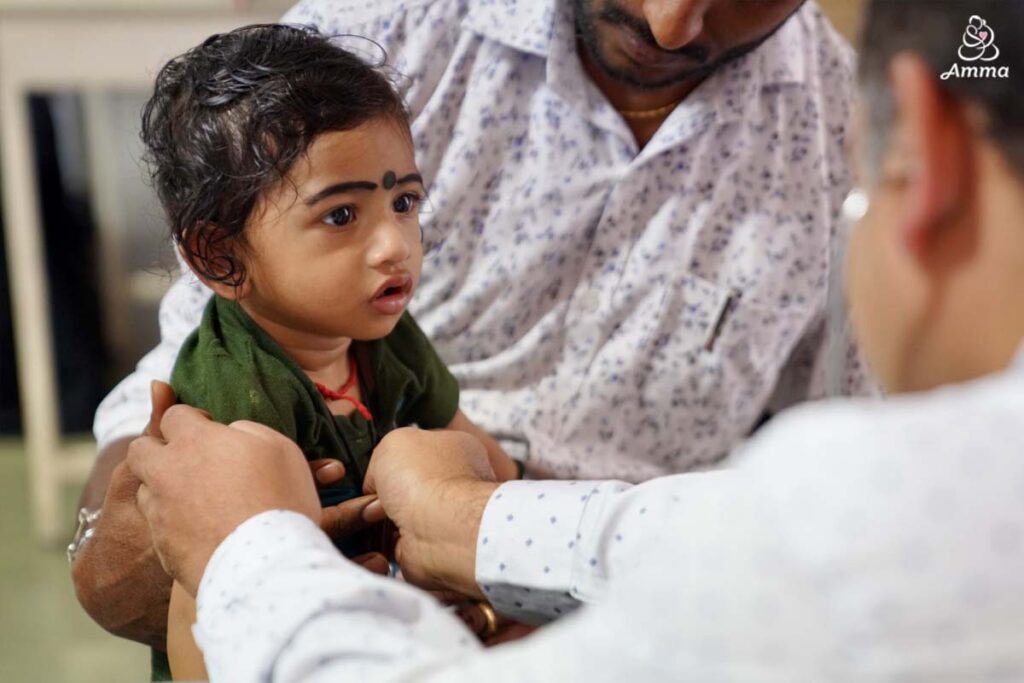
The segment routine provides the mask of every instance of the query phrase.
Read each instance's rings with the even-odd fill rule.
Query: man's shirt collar
[[[518,50],[544,58],[548,57],[554,29],[558,0],[473,0],[462,25],[490,39]]]

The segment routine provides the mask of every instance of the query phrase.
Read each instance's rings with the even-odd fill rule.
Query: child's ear
[[[219,227],[209,224],[202,228],[189,231],[178,244],[178,250],[186,264],[191,268],[199,280],[220,297],[231,300],[241,300],[251,292],[250,278],[246,270],[243,250],[237,240],[228,235]],[[202,271],[198,270],[192,262],[202,263]]]

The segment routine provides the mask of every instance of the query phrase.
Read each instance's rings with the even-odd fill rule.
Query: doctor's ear
[[[198,224],[191,230],[185,231],[177,245],[180,255],[200,280],[216,294],[226,299],[241,300],[252,290],[245,263],[245,251],[239,236],[233,235],[213,223]]]
[[[906,186],[906,204],[900,226],[904,245],[918,255],[925,251],[940,227],[967,201],[972,182],[972,143],[974,130],[961,104],[942,90],[937,79],[922,58],[915,54],[905,53],[895,57],[890,66],[890,83],[896,104],[897,116],[895,131],[897,143],[889,154],[894,163],[885,166],[900,169],[898,180]]]

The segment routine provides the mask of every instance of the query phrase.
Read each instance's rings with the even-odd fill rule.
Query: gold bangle
[[[497,616],[492,606],[486,602],[478,602],[477,606],[483,616],[484,616],[486,623],[484,630],[480,635],[481,638],[489,638],[495,636],[498,630],[498,621]]]

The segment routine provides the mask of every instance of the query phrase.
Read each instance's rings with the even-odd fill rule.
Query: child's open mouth
[[[412,277],[407,274],[390,278],[379,288],[371,301],[371,305],[380,312],[387,315],[392,315],[400,313],[406,308],[412,296],[413,284]]]

